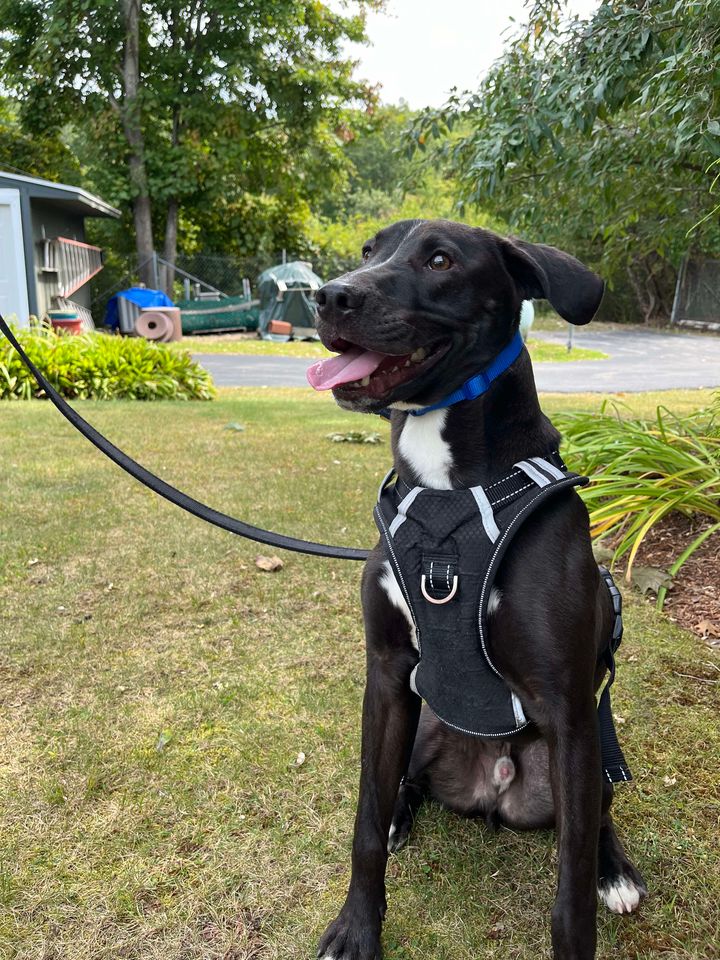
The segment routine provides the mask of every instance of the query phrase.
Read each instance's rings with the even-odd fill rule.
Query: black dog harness
[[[411,688],[424,699],[441,721],[460,732],[486,738],[507,738],[526,728],[530,723],[516,694],[512,691],[490,658],[487,643],[487,620],[493,585],[501,560],[524,521],[558,492],[588,483],[588,479],[567,470],[557,454],[547,459],[535,457],[516,463],[511,474],[485,487],[444,490],[406,486],[391,470],[381,487],[374,513],[383,547],[411,614],[420,658],[411,676]],[[622,635],[621,598],[608,571],[600,569],[611,596],[615,615],[613,634],[602,657],[611,674],[598,706],[604,774],[611,783],[632,779],[616,738],[608,691],[614,677],[614,655]]]

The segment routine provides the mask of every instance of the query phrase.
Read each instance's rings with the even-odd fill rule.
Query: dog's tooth
[[[420,362],[426,357],[427,353],[426,349],[423,346],[412,353],[410,359],[413,362]]]
[[[403,367],[405,368],[409,367],[411,362],[409,358],[404,364]]]
[[[360,381],[361,386],[366,387],[369,385],[370,381],[370,377],[371,376],[367,375]]]

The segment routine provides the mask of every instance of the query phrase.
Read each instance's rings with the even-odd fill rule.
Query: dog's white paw
[[[629,877],[621,876],[611,882],[601,884],[598,888],[598,894],[600,899],[611,912],[618,914],[629,914],[635,911],[647,893],[644,887],[639,885]]]

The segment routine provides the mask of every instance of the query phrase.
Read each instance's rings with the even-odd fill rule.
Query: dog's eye
[[[362,252],[362,258],[364,262],[367,262],[369,258],[371,253],[370,249],[364,249]]]
[[[439,252],[433,255],[428,262],[428,266],[431,270],[442,271],[450,269],[452,262],[446,254]]]

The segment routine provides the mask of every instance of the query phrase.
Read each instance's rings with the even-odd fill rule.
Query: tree
[[[345,164],[342,180],[334,190],[321,198],[316,212],[326,218],[335,219],[361,214],[370,216],[381,215],[386,210],[401,203],[404,191],[410,189],[417,190],[427,175],[418,160],[408,156],[404,143],[404,134],[414,115],[406,104],[402,102],[398,105],[373,105],[367,110],[348,110],[336,130],[336,134],[341,143]]]
[[[483,206],[536,239],[568,247],[598,266],[618,288],[629,287],[642,314],[668,316],[676,270],[686,251],[712,249],[720,239],[720,222],[709,195],[711,164],[720,157],[720,74],[716,52],[720,49],[720,6],[713,0],[643,0],[601,3],[590,19],[566,18],[561,0],[537,0],[529,19],[475,93],[455,97],[440,111],[427,111],[413,128],[413,142],[417,149],[440,149],[459,178],[465,201]],[[469,131],[450,142],[446,133],[460,120]]]
[[[0,97],[0,168],[26,175],[65,182],[69,182],[78,178],[81,173],[80,164],[67,144],[57,134],[40,137],[30,137],[22,129],[16,104],[5,98]]]
[[[228,170],[237,184],[249,169],[252,182],[266,159],[268,180],[260,186],[270,194],[295,166],[294,159],[313,151],[313,139],[337,116],[348,99],[370,96],[365,88],[351,79],[352,63],[342,56],[343,41],[364,39],[364,11],[382,0],[356,0],[357,13],[347,17],[314,0],[108,0],[0,0],[0,66],[8,89],[20,100],[24,127],[31,133],[55,131],[71,123],[96,161],[91,174],[100,183],[107,182],[111,200],[132,203],[138,254],[147,283],[156,230],[163,234],[165,259],[174,262],[183,210],[204,195],[210,203],[223,192],[219,180]]]

